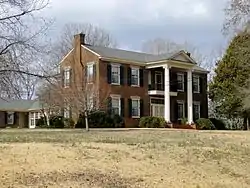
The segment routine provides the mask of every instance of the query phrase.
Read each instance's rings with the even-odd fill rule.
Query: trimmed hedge
[[[216,129],[212,122],[208,119],[204,118],[201,118],[197,120],[196,123],[196,128],[200,130],[214,130]]]
[[[165,128],[166,126],[166,122],[164,118],[160,117],[155,117],[147,116],[149,117],[144,117],[140,118],[139,127],[142,128]]]
[[[97,112],[91,112],[88,116],[88,122],[89,128],[120,128],[124,127],[124,121],[122,117],[118,115],[109,115],[108,113],[100,111],[95,111]],[[79,117],[79,118],[75,127],[78,128],[86,128],[85,117],[82,113]]]
[[[46,118],[42,117],[36,122],[36,126],[42,128],[73,128],[75,123],[74,122],[72,118],[65,118],[62,116],[52,116],[51,118],[50,116],[49,122],[49,126],[47,125]]]
[[[217,130],[227,130],[226,125],[223,120],[215,118],[209,118],[210,120],[213,124]]]

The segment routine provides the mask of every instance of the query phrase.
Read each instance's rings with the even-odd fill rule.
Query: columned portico
[[[164,70],[165,75],[164,73],[165,80],[164,84],[165,88],[164,93],[164,101],[165,105],[164,110],[164,117],[167,123],[171,123],[170,120],[170,72],[169,68],[170,69],[169,65],[165,65],[163,66]]]
[[[187,105],[188,111],[187,109],[188,113],[188,124],[193,124],[193,96],[192,81],[192,69],[189,69],[187,72]]]

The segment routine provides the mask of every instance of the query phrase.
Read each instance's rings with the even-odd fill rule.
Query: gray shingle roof
[[[83,45],[92,51],[98,54],[102,57],[107,58],[121,59],[124,60],[140,62],[140,63],[145,64],[148,62],[158,61],[170,59],[176,54],[179,52],[168,53],[164,54],[156,55],[140,52],[129,51],[120,49],[116,49],[112,48],[98,46],[86,45]],[[208,73],[208,71],[203,68],[196,65],[194,66],[194,70],[195,70]]]
[[[8,100],[0,99],[0,111],[25,111],[38,110],[42,108],[42,104],[37,100],[26,100],[20,99],[16,100],[12,100],[6,99]]]
[[[173,53],[157,55],[150,54],[141,52],[137,52],[124,50],[111,48],[98,46],[85,45],[86,47],[95,52],[101,56],[107,58],[114,58],[128,60],[135,61],[139,62],[144,63],[148,62],[153,61],[161,60],[170,58],[173,54]]]

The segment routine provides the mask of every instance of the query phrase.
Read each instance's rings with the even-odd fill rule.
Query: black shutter
[[[64,107],[62,107],[61,110],[61,116],[65,117],[64,116]]]
[[[72,117],[72,107],[70,107],[69,116],[71,119]]]
[[[176,72],[172,72],[171,70],[170,77],[171,75],[170,80],[170,90],[174,92],[177,92],[177,88],[178,84],[177,79],[177,73]]]
[[[132,99],[128,99],[128,111],[129,117],[132,117]]]
[[[194,91],[194,78],[196,77],[192,76],[192,94]]]
[[[131,86],[131,69],[132,68],[128,67],[128,72],[127,81],[127,85],[130,86]]]
[[[177,122],[178,122],[178,104],[176,100],[174,104],[175,104],[174,107],[175,105],[174,109],[175,113],[174,121]]]
[[[140,102],[140,117],[143,117],[144,115],[144,106],[143,99],[141,99]]]
[[[107,99],[107,113],[110,115],[112,115],[112,99],[113,98],[109,97]]]
[[[204,77],[200,76],[199,79],[200,93],[203,93],[203,87],[205,82],[204,81]]]
[[[69,70],[70,78],[69,86],[72,86],[73,80],[72,81],[73,77],[73,69],[72,68]]]
[[[61,73],[62,86],[63,88],[64,86],[64,70],[62,70]]]
[[[107,66],[107,80],[108,84],[111,84],[111,75],[112,77],[111,72],[111,66],[109,63]]]
[[[124,85],[124,66],[121,65],[120,68],[120,85]]]
[[[184,91],[187,92],[187,82],[189,82],[191,81],[187,79],[187,74],[185,72],[184,77]]]
[[[14,117],[13,124],[14,126],[17,121],[18,123],[18,115],[15,111],[13,114]]]
[[[188,118],[188,105],[186,101],[185,100],[184,106],[185,104],[184,108],[185,118]]]
[[[96,81],[96,64],[93,64],[93,80],[91,81]]]
[[[203,108],[202,101],[200,101],[200,118],[206,118],[208,117],[204,116],[203,112],[204,112]]]
[[[7,119],[8,117],[7,112],[5,112],[5,127],[7,124]]]
[[[143,87],[144,83],[143,84],[144,78],[144,70],[143,69],[139,69],[140,85],[140,87]]]
[[[125,117],[124,110],[124,98],[121,98],[121,116],[124,117]]]

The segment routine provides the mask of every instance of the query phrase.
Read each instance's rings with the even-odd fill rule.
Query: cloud
[[[225,4],[224,0],[220,1],[210,0],[131,0],[69,0],[52,0],[51,8],[47,13],[56,18],[56,26],[55,31],[59,30],[62,25],[68,22],[86,22],[101,26],[110,31],[117,39],[121,46],[126,46],[126,48],[139,49],[142,41],[157,37],[168,38],[177,41],[190,41],[197,44],[208,45],[209,48],[212,48],[213,43],[217,43],[222,40],[222,37],[220,31],[223,19],[223,14],[222,10]]]

